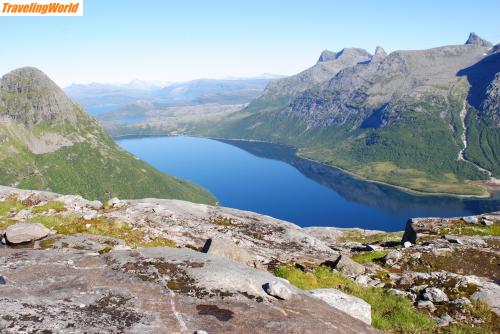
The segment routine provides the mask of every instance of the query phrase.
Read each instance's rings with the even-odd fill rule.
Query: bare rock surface
[[[371,327],[315,298],[299,291],[284,281],[279,282],[291,292],[291,298],[283,300],[269,296],[261,286],[277,278],[270,274],[235,262],[186,249],[156,248],[112,252],[100,255],[82,250],[66,249],[34,250],[1,248],[0,253],[0,269],[7,283],[0,286],[0,302],[2,306],[2,315],[0,319],[0,332],[10,334],[21,332],[84,333],[189,333],[205,331],[211,333],[377,333]]]
[[[361,299],[344,293],[336,289],[328,288],[330,289],[317,289],[310,291],[312,295],[324,301],[330,305],[348,314],[353,317],[358,319],[364,322],[364,323],[371,324],[371,307],[368,303]]]
[[[173,241],[178,246],[202,249],[208,239],[227,240],[227,243],[237,244],[240,260],[253,265],[257,263],[264,265],[276,262],[310,261],[318,264],[328,260],[338,259],[338,252],[334,251],[324,242],[307,233],[297,225],[270,217],[251,212],[178,200],[147,199],[135,200],[125,200],[113,199],[110,209],[95,209],[101,206],[100,202],[89,201],[79,196],[69,195],[61,195],[48,192],[25,190],[0,186],[0,200],[13,196],[22,199],[32,199],[38,202],[47,201],[58,201],[64,203],[66,210],[63,215],[76,215],[82,218],[89,215],[129,224],[134,229],[140,229],[150,241],[157,237],[162,237]],[[220,256],[223,248],[219,247]]]

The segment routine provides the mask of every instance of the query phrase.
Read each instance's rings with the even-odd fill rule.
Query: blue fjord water
[[[337,169],[299,158],[292,148],[280,145],[258,142],[236,141],[221,141],[202,138],[186,137],[132,137],[116,140],[122,147],[162,171],[176,177],[189,180],[208,189],[218,198],[220,205],[257,212],[292,222],[301,226],[322,226],[355,227],[393,231],[403,230],[407,219],[412,217],[468,215],[500,210],[500,198],[482,200],[440,196],[424,196],[408,194],[390,186],[359,180]]]

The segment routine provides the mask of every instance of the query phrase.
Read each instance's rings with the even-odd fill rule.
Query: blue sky
[[[84,0],[84,17],[0,17],[0,29],[2,36],[0,74],[22,66],[37,66],[60,84],[99,82],[125,82],[135,79],[169,81],[184,81],[196,78],[219,78],[231,76],[255,76],[263,73],[292,74],[312,66],[323,49],[338,50],[344,47],[363,47],[372,53],[377,44],[389,51],[400,49],[420,49],[449,44],[463,44],[471,30],[496,44],[500,42],[500,0],[454,1],[395,1],[273,0],[226,0],[143,0],[139,1],[117,0]]]

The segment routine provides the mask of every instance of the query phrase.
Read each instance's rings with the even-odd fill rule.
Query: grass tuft
[[[326,267],[317,267],[314,272],[306,273],[295,267],[289,265],[283,266],[276,267],[275,275],[286,279],[292,284],[304,290],[320,288],[334,288],[358,297],[364,300],[370,304],[372,308],[372,325],[381,330],[391,333],[432,333],[437,327],[435,321],[427,315],[415,309],[408,299],[397,297],[380,288],[363,287],[355,283],[345,276]]]
[[[61,212],[66,211],[66,209],[64,205],[64,203],[57,201],[50,201],[40,206],[36,206],[31,209],[32,214],[37,214],[49,211],[49,210],[53,210],[57,212]]]
[[[387,254],[390,252],[387,250],[383,250],[381,251],[365,252],[358,254],[355,255],[351,257],[352,259],[353,260],[361,264],[364,264],[369,263],[382,258]]]

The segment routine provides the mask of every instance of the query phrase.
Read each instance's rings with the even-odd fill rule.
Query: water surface
[[[188,137],[137,137],[116,140],[119,145],[159,169],[171,175],[192,181],[211,191],[218,199],[221,205],[258,212],[295,223],[301,226],[323,226],[354,227],[392,231],[403,230],[408,217],[444,216],[444,217],[474,214],[500,210],[500,198],[486,200],[466,199],[444,196],[422,196],[409,194],[392,187],[370,182],[359,180],[337,169],[296,157],[294,149],[286,146],[259,142],[225,141]]]

